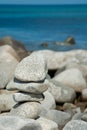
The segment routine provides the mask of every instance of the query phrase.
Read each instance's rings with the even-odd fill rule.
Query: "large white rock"
[[[44,100],[44,95],[42,94],[34,94],[21,92],[17,92],[19,93],[15,93],[14,92],[13,97],[16,102],[32,101],[40,101]]]
[[[44,55],[40,53],[34,53],[36,52],[33,53],[29,56],[23,59],[18,65],[15,71],[15,77],[20,80],[23,81],[35,81],[33,82],[43,81],[45,78],[47,74],[47,66],[46,61]]]
[[[27,102],[20,105],[16,106],[13,106],[15,107],[11,110],[10,114],[12,115],[19,116],[27,118],[36,119],[39,115],[41,111],[41,107],[40,103],[36,102]]]
[[[46,119],[46,118],[41,117],[37,120],[41,126],[42,130],[59,130],[58,127],[58,126],[54,121]]]
[[[37,121],[31,119],[27,119],[15,116],[0,116],[0,130],[42,130],[41,126],[40,125]]]
[[[9,90],[17,90],[15,89],[19,90],[23,92],[28,92],[36,94],[38,94],[42,93],[48,89],[48,81],[46,78],[45,81],[37,83],[32,82],[28,83],[21,82],[17,80],[12,79],[11,82],[5,87]]]
[[[81,72],[80,71],[80,70],[73,68],[71,69],[69,69],[64,71],[58,75],[56,75],[53,79],[62,83],[72,88],[77,92],[81,92],[83,89],[87,88],[86,82]]]
[[[55,101],[59,103],[70,102],[74,101],[75,97],[76,97],[76,93],[75,93],[74,89],[67,87],[60,83],[54,80],[49,80],[49,86],[48,91],[52,94],[55,99]]]
[[[64,130],[87,130],[87,123],[83,121],[79,120],[73,120],[69,122],[68,122],[63,129]]]

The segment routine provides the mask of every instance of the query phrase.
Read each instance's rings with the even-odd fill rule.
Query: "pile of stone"
[[[10,113],[14,115],[17,115],[26,117],[34,119],[38,118],[41,108],[41,104],[39,102],[45,99],[44,98],[43,92],[45,92],[48,88],[48,81],[46,77],[47,77],[47,71],[48,73],[46,62],[44,56],[40,53],[36,53],[34,52],[29,56],[23,59],[18,65],[15,71],[14,77],[11,82],[7,85],[7,89],[10,90],[16,90],[19,92],[14,93],[13,97],[14,99],[18,104],[15,105],[17,106],[14,106]]]

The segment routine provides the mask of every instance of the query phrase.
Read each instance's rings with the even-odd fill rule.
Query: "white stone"
[[[59,130],[58,127],[58,125],[54,122],[51,120],[46,119],[46,118],[41,117],[37,120],[41,126],[42,130]]]
[[[15,82],[13,78],[11,81],[6,87],[8,90],[16,90],[16,89],[21,91],[24,92],[28,92],[36,94],[40,94],[44,92],[48,89],[48,81],[46,78],[45,81],[37,83],[32,82],[28,83],[21,82],[16,80]]]
[[[33,94],[29,93],[17,92],[19,93],[15,93],[14,92],[13,97],[16,102],[32,101],[40,101],[44,100],[44,95],[42,94]]]
[[[19,105],[13,106],[15,107],[11,110],[10,114],[12,115],[19,116],[27,118],[35,119],[38,118],[39,115],[41,111],[41,107],[40,103],[36,102],[27,102]]]
[[[54,79],[55,80],[60,82],[72,88],[77,92],[81,92],[83,89],[87,88],[86,82],[81,72],[80,71],[80,70],[73,68],[71,69],[69,69],[64,71],[58,75],[55,76]]]
[[[46,78],[47,72],[47,66],[46,61],[44,55],[43,55],[40,53],[34,53],[36,52],[33,53],[29,56],[23,59],[18,65],[15,71],[15,76],[18,80],[23,81],[34,81],[35,82],[42,81]]]

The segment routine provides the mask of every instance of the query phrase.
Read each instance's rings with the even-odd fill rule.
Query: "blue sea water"
[[[60,50],[81,49],[87,49],[87,5],[0,5],[0,38],[4,37],[5,36],[12,36],[13,38],[23,42],[28,51],[29,50],[47,49]],[[67,46],[68,47],[62,46],[57,46],[52,42],[59,41],[64,41],[68,36],[72,36],[75,37],[76,41],[76,45],[72,46],[73,47]],[[44,42],[48,42],[49,44],[47,48],[41,46],[41,42],[42,44]]]

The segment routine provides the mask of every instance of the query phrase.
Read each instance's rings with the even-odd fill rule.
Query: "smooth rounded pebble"
[[[66,85],[61,84],[61,83],[54,80],[49,80],[49,86],[48,90],[53,96],[54,97],[56,102],[61,103],[69,102],[73,102],[76,96],[76,94],[74,90],[74,89],[67,87],[66,86]]]
[[[41,107],[40,103],[36,102],[25,102],[27,103],[22,103],[24,104],[14,106],[14,107],[11,111],[10,113],[11,115],[20,116],[22,117],[34,119],[38,118],[39,115],[41,111]]]
[[[53,79],[62,83],[72,88],[77,92],[81,92],[83,89],[87,88],[86,82],[82,74],[79,69],[73,68],[69,69],[68,69],[55,76]]]
[[[68,122],[63,129],[64,130],[87,130],[87,123],[83,121],[79,120],[73,120],[69,122]]]

